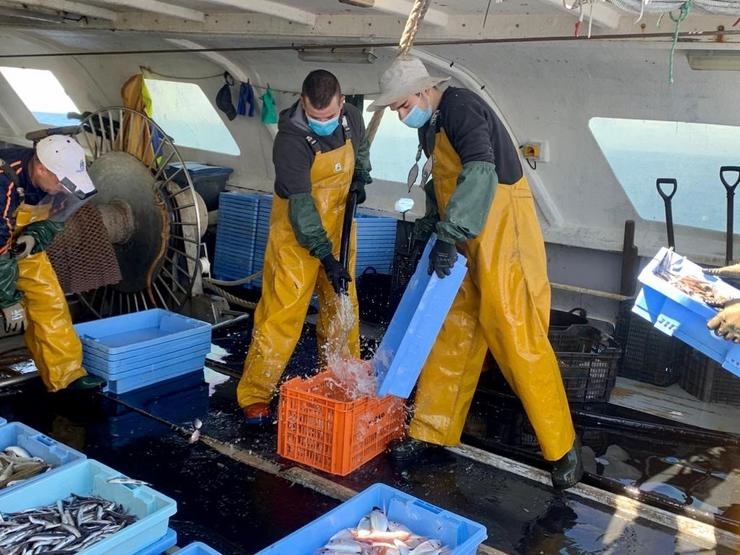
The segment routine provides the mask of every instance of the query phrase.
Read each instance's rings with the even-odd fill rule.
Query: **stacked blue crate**
[[[220,195],[219,215],[214,268],[214,276],[219,279],[236,280],[263,270],[265,252],[269,233],[272,202],[272,194],[262,193],[227,192]],[[355,276],[359,276],[369,267],[375,268],[378,273],[390,274],[394,256],[394,250],[397,221],[393,218],[376,216],[367,212],[358,212],[356,220],[357,238],[357,260]],[[263,280],[257,279],[244,286],[261,288]]]
[[[265,253],[269,234],[271,212],[272,208],[272,194],[260,194],[257,221],[257,229],[254,253],[254,273],[263,269]],[[262,288],[262,279],[260,278],[254,281],[254,287]]]
[[[360,276],[369,267],[374,268],[378,273],[390,274],[393,262],[394,255],[397,220],[389,217],[380,217],[364,212],[358,212],[356,219],[357,239],[357,257],[355,275]]]
[[[142,388],[162,381],[202,370],[206,355],[211,349],[211,324],[159,309],[153,309],[79,324],[75,326],[83,347],[83,365],[90,372],[107,380],[107,390],[118,394]]]
[[[217,229],[214,268],[214,275],[217,279],[228,280],[237,280],[252,274],[256,271],[254,257],[256,250],[259,199],[264,196],[258,193],[227,192],[221,194],[219,198],[219,219]]]

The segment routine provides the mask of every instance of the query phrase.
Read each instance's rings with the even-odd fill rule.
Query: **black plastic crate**
[[[557,353],[561,352],[570,353],[589,353],[595,350],[598,346],[601,339],[601,334],[599,330],[587,324],[582,325],[574,325],[564,328],[551,327],[548,334],[549,339],[554,351]]]
[[[649,322],[631,312],[633,301],[626,301],[621,304],[617,322],[616,333],[617,341],[622,345],[622,356],[618,366],[618,374],[624,377],[659,386],[665,387],[678,382],[688,347],[676,338],[669,336],[658,330]]]
[[[708,357],[697,351],[687,347],[683,370],[679,383],[684,390],[702,401],[722,403],[740,407],[740,377],[736,376]]]
[[[556,352],[557,357],[567,396],[569,401],[577,403],[586,402],[607,402],[610,396],[616,380],[618,362],[621,354],[620,349],[613,347],[609,347],[597,352],[586,353],[582,352]]]

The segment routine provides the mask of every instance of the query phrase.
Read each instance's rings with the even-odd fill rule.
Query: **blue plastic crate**
[[[418,265],[402,297],[398,307],[373,358],[373,364],[378,380],[377,396],[393,395],[403,398],[408,398],[417,380],[450,308],[466,274],[466,259],[459,254],[457,261],[450,275],[441,280],[434,274],[428,276],[426,264]],[[435,239],[433,235],[422,254],[422,261],[428,257]]]
[[[134,555],[160,555],[177,544],[177,535],[175,531],[171,529],[168,529],[166,534],[161,538],[152,544],[141,550],[136,552]]]
[[[144,367],[150,367],[159,364],[169,364],[174,358],[209,352],[211,348],[210,337],[200,337],[196,336],[180,342],[171,342],[166,344],[156,356],[144,354],[138,354],[126,359],[110,361],[92,351],[84,352],[84,367],[93,366],[105,372],[108,377],[127,375]]]
[[[326,544],[330,537],[342,529],[355,527],[363,516],[367,515],[375,507],[379,507],[386,511],[389,519],[401,523],[417,534],[439,540],[445,545],[451,548],[453,555],[475,555],[478,547],[487,537],[486,528],[478,523],[445,510],[384,484],[374,484],[314,521],[269,547],[261,551],[256,555],[313,555]]]
[[[120,504],[131,514],[135,515],[138,520],[126,528],[80,552],[79,555],[129,555],[150,545],[166,535],[169,519],[176,511],[177,506],[175,501],[147,486],[135,486],[127,484],[109,484],[108,479],[121,476],[122,474],[94,460],[87,460],[64,468],[52,475],[46,475],[41,479],[0,497],[0,512],[7,513],[16,512],[52,504],[73,494],[84,496],[96,495]]]
[[[18,446],[29,452],[32,456],[41,458],[53,467],[46,472],[0,490],[0,498],[17,489],[23,488],[45,477],[59,473],[62,469],[86,459],[86,455],[59,442],[20,422],[14,422],[0,427],[0,452],[10,446]]]
[[[161,309],[152,309],[144,311],[107,318],[79,324],[75,326],[84,348],[94,351],[109,360],[118,360],[146,352],[156,355],[162,347],[163,343],[182,340],[194,335],[210,335],[210,324]]]
[[[105,361],[88,355],[83,355],[83,365],[98,375],[110,380],[118,380],[144,374],[155,373],[161,370],[176,368],[180,366],[192,367],[192,363],[203,362],[211,347],[210,343],[195,348],[185,349],[178,353],[152,357],[147,361],[135,363],[130,365],[126,364],[112,371]]]
[[[717,314],[717,310],[694,298],[686,295],[664,280],[656,275],[655,271],[661,263],[668,264],[677,271],[682,268],[701,273],[701,268],[684,257],[664,248],[658,254],[642,271],[638,279],[643,285],[633,308],[634,313],[653,323],[656,328],[670,336],[676,337],[716,361],[733,374],[740,376],[740,346],[715,335],[706,325],[708,320]],[[714,276],[706,276],[706,279],[740,297],[740,292]]]
[[[198,354],[185,358],[181,358],[171,365],[163,366],[158,366],[149,370],[120,378],[119,377],[108,379],[104,390],[119,394],[125,393],[153,385],[157,383],[181,376],[201,371],[201,375],[205,362],[205,357],[207,353],[202,354]],[[94,368],[89,368],[90,373],[98,375],[105,378],[103,374],[98,374]]]
[[[209,546],[201,542],[194,542],[183,548],[177,551],[172,555],[221,555],[221,553],[215,550]]]

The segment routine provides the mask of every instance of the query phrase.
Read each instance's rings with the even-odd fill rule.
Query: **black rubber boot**
[[[584,470],[582,461],[580,440],[577,437],[572,448],[560,459],[554,463],[551,472],[552,483],[554,488],[560,490],[566,489],[572,487],[582,479]]]
[[[107,383],[104,379],[94,375],[89,374],[75,380],[68,385],[66,389],[72,391],[92,391],[101,389]]]
[[[428,453],[439,446],[411,438],[405,438],[405,439],[394,442],[390,445],[389,452],[391,458],[397,461],[409,461],[414,460]]]

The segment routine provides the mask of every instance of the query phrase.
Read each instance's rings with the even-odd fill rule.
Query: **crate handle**
[[[51,438],[42,434],[40,434],[34,438],[37,441],[44,444],[49,447],[54,447],[57,443],[57,442]]]
[[[443,510],[439,508],[424,501],[420,500],[415,500],[413,504],[418,506],[434,514],[440,514]]]

